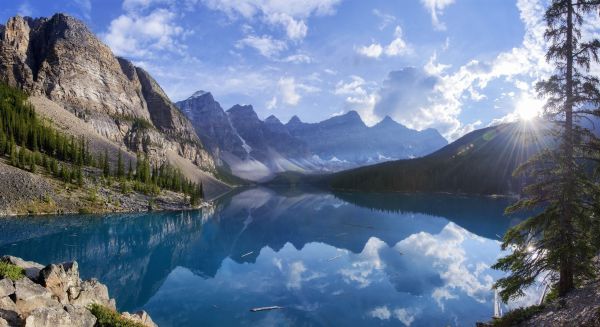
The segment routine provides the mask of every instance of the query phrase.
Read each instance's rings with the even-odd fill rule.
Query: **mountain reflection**
[[[440,195],[428,195],[286,192],[264,188],[255,188],[237,192],[218,201],[214,208],[180,213],[155,213],[123,215],[43,217],[1,220],[0,254],[12,254],[44,263],[78,259],[83,277],[97,277],[106,284],[122,310],[146,308],[161,325],[194,325],[194,321],[221,325],[254,324],[270,324],[264,318],[276,324],[343,325],[370,324],[372,318],[383,324],[410,324],[427,316],[432,325],[450,323],[447,312],[458,318],[462,313],[474,320],[489,318],[490,285],[499,274],[488,268],[500,251],[496,240],[515,220],[502,215],[508,200]],[[287,306],[291,310],[251,316],[247,314],[248,307],[274,304]],[[228,310],[207,313],[207,309],[226,306]],[[480,308],[482,317],[473,317],[473,307]],[[358,309],[348,315],[348,308]]]

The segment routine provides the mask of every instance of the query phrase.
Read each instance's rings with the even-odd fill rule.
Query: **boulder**
[[[0,298],[5,297],[11,295],[15,292],[14,284],[12,280],[6,278],[0,280]]]
[[[15,282],[15,295],[17,312],[21,314],[23,317],[27,317],[31,312],[38,308],[53,308],[62,309],[62,305],[56,300],[52,298],[53,293],[42,286],[33,282],[27,278],[23,278]]]
[[[33,280],[36,280],[40,271],[45,267],[38,263],[30,261],[26,261],[20,258],[12,256],[6,255],[0,258],[0,261],[8,263],[13,264],[24,269],[27,277]]]
[[[107,287],[99,282],[95,279],[91,279],[82,282],[79,288],[73,288],[69,289],[69,297],[70,303],[77,306],[86,307],[90,304],[98,304],[103,305],[112,309],[116,309],[115,301],[109,298],[108,289]]]
[[[65,310],[70,314],[72,322],[73,322],[73,326],[84,327],[93,327],[96,323],[97,319],[88,309],[81,307],[70,305],[66,305]]]
[[[32,311],[28,316],[25,321],[25,327],[71,327],[75,326],[70,314],[66,311],[61,308],[40,307]]]
[[[0,319],[5,321],[9,324],[13,326],[20,326],[22,322],[17,310],[15,303],[8,297],[2,297],[0,300]],[[0,326],[2,326],[1,322]]]
[[[0,327],[9,327],[9,325],[7,321],[2,318],[0,318]]]
[[[121,316],[125,318],[141,324],[148,327],[158,327],[152,320],[148,314],[144,311],[143,310],[137,312],[133,314],[131,314],[127,312],[123,312]]]
[[[70,289],[79,287],[80,283],[78,265],[75,261],[73,262],[64,263],[56,265],[54,264],[49,265],[40,271],[38,279],[41,285],[45,287],[52,292],[57,299],[63,304],[69,304],[69,298],[67,293]]]

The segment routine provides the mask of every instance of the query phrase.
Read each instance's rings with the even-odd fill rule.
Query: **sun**
[[[529,121],[535,118],[540,116],[542,112],[543,102],[539,99],[534,98],[527,95],[523,95],[516,104],[516,112],[520,120]]]

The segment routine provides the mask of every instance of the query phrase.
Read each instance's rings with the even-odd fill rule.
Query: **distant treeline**
[[[501,194],[518,193],[524,182],[523,178],[513,176],[513,171],[530,156],[538,151],[540,146],[532,132],[517,124],[511,124],[492,127],[473,132],[432,154],[422,158],[395,161],[341,172],[328,177],[328,184],[335,189],[386,192],[390,191],[411,192],[441,192],[479,194]]]
[[[197,184],[185,178],[181,171],[167,164],[152,167],[147,157],[138,154],[135,169],[130,159],[126,172],[121,152],[119,152],[116,168],[112,170],[107,150],[96,157],[91,153],[88,142],[83,138],[75,138],[59,131],[46,122],[38,118],[32,105],[27,102],[27,95],[23,92],[0,82],[0,157],[8,157],[10,165],[36,173],[39,166],[43,167],[47,173],[68,183],[72,183],[82,186],[84,182],[83,167],[96,168],[102,170],[102,176],[106,179],[117,179],[123,182],[125,193],[128,187],[126,181],[131,181],[134,190],[148,194],[158,194],[161,188],[189,195],[194,205],[203,197],[202,184]]]

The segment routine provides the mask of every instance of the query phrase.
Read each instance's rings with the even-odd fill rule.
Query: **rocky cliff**
[[[83,23],[68,15],[57,14],[49,18],[14,17],[9,19],[5,26],[0,26],[0,81],[23,89],[34,98],[47,98],[78,118],[81,124],[92,126],[96,133],[133,153],[143,150],[156,165],[166,161],[176,165],[183,159],[192,163],[201,173],[190,171],[189,166],[181,167],[189,178],[197,178],[199,174],[203,179],[210,179],[212,184],[219,184],[211,176],[216,170],[212,156],[206,151],[189,120],[178,110],[158,84],[146,71],[125,59],[115,57],[109,47],[102,43]],[[51,119],[60,125],[61,115],[53,115]],[[35,104],[41,101],[31,101]]]

